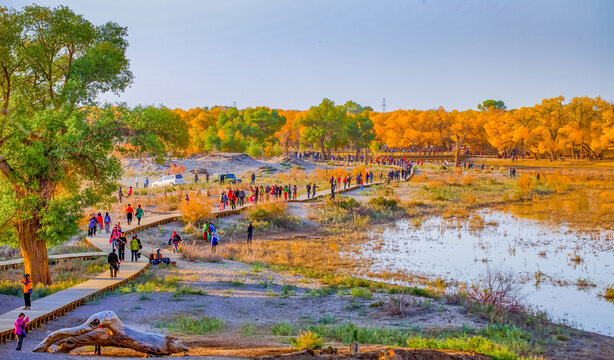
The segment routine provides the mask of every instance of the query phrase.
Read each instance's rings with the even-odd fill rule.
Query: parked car
[[[242,179],[236,177],[236,175],[231,173],[227,173],[225,174],[214,174],[213,177],[213,183],[217,183],[222,184],[226,183],[233,184],[241,183]]]
[[[175,175],[167,175],[162,177],[156,181],[152,183],[151,187],[153,188],[158,187],[173,186],[179,184],[183,184],[186,182],[181,174],[177,174]]]

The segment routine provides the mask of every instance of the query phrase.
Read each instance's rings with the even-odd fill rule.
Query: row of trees
[[[606,152],[614,148],[614,105],[600,98],[577,97],[568,102],[561,96],[544,100],[538,105],[507,110],[503,101],[487,100],[477,107],[481,110],[449,111],[442,107],[431,110],[402,110],[380,113],[351,101],[341,106],[328,99],[306,111],[284,110],[275,110],[264,107],[243,109],[215,107],[211,109],[195,108],[187,111],[176,110],[190,130],[189,152],[228,151],[246,152],[253,156],[269,156],[292,150],[312,149],[330,156],[331,152],[341,150],[358,153],[369,148],[376,150],[382,146],[392,148],[410,148],[424,150],[436,148],[454,151],[458,157],[464,149],[468,149],[474,153],[492,153],[501,152],[521,154],[554,160],[561,156],[569,156],[593,159],[602,159]]]
[[[190,144],[188,150],[193,153],[215,151],[245,152],[253,156],[270,156],[312,146],[323,154],[331,155],[331,150],[345,148],[350,149],[358,154],[372,143],[376,136],[373,123],[370,118],[370,107],[363,107],[349,100],[345,105],[337,105],[329,99],[324,99],[320,105],[311,107],[310,111],[276,110],[265,107],[248,108],[240,110],[233,108],[215,107],[211,109],[205,108],[196,108],[186,111],[179,109],[174,110],[181,118],[189,129]]]

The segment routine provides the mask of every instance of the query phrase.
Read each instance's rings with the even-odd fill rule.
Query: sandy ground
[[[153,158],[127,158],[121,159],[122,167],[126,170],[138,174],[160,174],[165,171],[170,169],[170,163],[182,166],[186,168],[186,173],[190,173],[196,170],[202,174],[206,170],[209,174],[222,173],[234,173],[238,175],[247,175],[256,172],[267,170],[272,171],[286,171],[292,166],[302,167],[307,171],[314,170],[317,165],[311,162],[285,156],[280,156],[271,158],[264,160],[256,160],[246,154],[232,153],[214,153],[216,154],[196,155],[182,159],[175,159],[170,162],[166,162],[162,164],[156,164]],[[155,180],[150,175],[150,180]],[[125,176],[127,180],[129,176]],[[244,180],[248,180],[246,176]]]
[[[246,341],[246,337],[240,335],[240,328],[247,323],[254,325],[257,330],[259,346],[287,346],[286,341],[270,336],[270,327],[276,323],[287,322],[297,327],[312,325],[325,321],[340,324],[351,322],[359,326],[380,327],[397,327],[420,326],[424,328],[436,328],[459,327],[465,324],[471,327],[483,326],[483,321],[468,316],[462,307],[449,305],[433,299],[430,308],[419,309],[409,317],[402,319],[390,316],[380,307],[368,307],[373,303],[385,299],[388,294],[375,294],[372,299],[353,298],[346,294],[336,294],[329,296],[307,296],[308,292],[321,286],[317,281],[298,275],[279,273],[233,261],[225,261],[218,263],[186,262],[175,256],[177,267],[173,269],[155,269],[157,276],[179,276],[184,280],[180,284],[205,291],[206,295],[183,295],[178,299],[168,292],[151,293],[144,297],[140,294],[109,295],[92,301],[62,317],[30,332],[24,346],[23,357],[15,357],[14,342],[0,345],[0,354],[7,354],[8,358],[31,359],[48,358],[48,354],[34,354],[29,351],[49,333],[60,328],[82,324],[91,314],[105,310],[114,310],[126,325],[142,331],[165,332],[155,324],[182,315],[214,317],[224,320],[227,325],[222,333],[196,337],[183,336],[187,342],[199,344],[215,342],[218,346],[237,346]],[[53,359],[75,358],[68,355],[56,354]],[[292,290],[286,295],[281,295],[283,286]]]

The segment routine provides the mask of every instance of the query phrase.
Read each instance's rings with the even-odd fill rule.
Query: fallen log
[[[152,355],[168,355],[188,351],[187,347],[179,340],[172,337],[151,333],[138,331],[125,326],[113,311],[108,310],[94,314],[82,325],[76,327],[60,329],[48,335],[33,351],[38,352],[55,352],[66,353],[83,346],[109,346],[127,348],[140,352]],[[55,351],[51,348],[57,346]]]

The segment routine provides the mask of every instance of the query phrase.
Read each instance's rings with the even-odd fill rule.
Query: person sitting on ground
[[[108,256],[108,263],[110,266],[110,277],[112,278],[116,277],[119,269],[119,259],[117,254],[116,253],[116,249],[112,249],[112,251]]]

